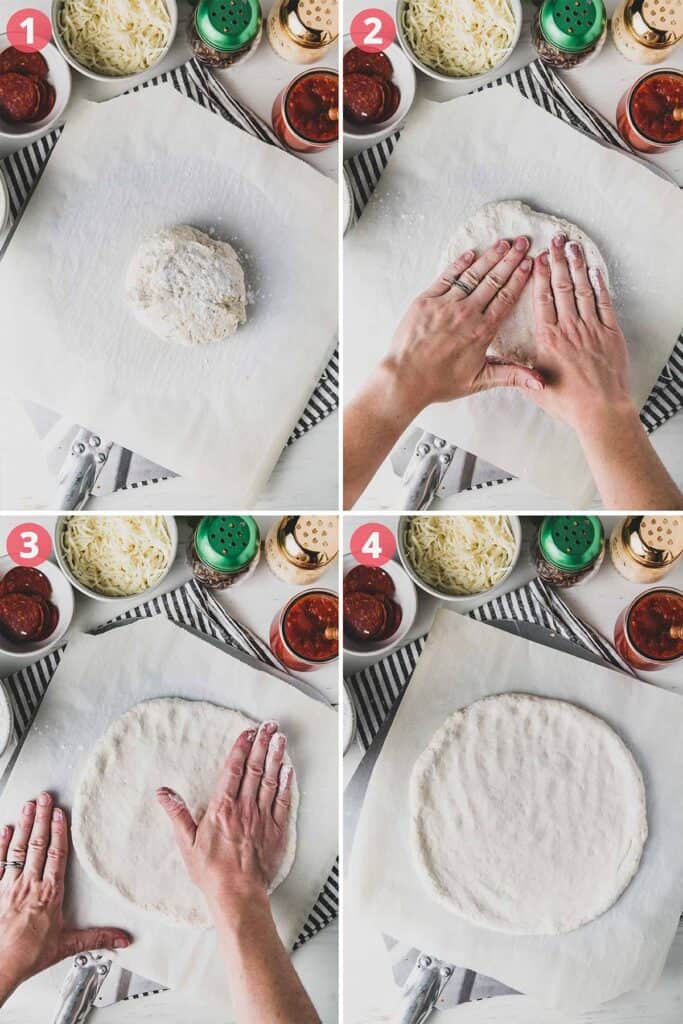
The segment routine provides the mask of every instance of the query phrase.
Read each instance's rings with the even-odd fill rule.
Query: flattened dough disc
[[[530,239],[529,255],[534,256],[548,248],[554,235],[562,231],[569,240],[576,240],[583,246],[588,267],[598,267],[608,283],[609,279],[605,262],[596,245],[580,228],[568,221],[535,210],[520,201],[507,200],[485,204],[467,222],[457,229],[437,272],[464,252],[472,247],[479,255],[499,238],[513,239],[522,234]],[[490,358],[534,366],[536,353],[531,284],[525,288],[520,300],[489,347],[488,354]]]
[[[96,744],[87,761],[76,793],[72,825],[73,843],[82,866],[91,877],[138,906],[186,924],[208,927],[212,924],[201,892],[190,880],[175,843],[170,822],[156,800],[155,789],[165,785],[177,792],[185,801],[195,820],[206,808],[219,773],[234,742],[242,731],[258,724],[240,713],[205,702],[165,698],[142,702],[115,721]],[[285,858],[270,891],[284,881],[293,864],[296,848],[296,823],[299,794],[294,777]]]
[[[625,744],[604,721],[567,702],[520,694],[503,694],[479,700],[449,717],[415,764],[411,778],[411,837],[418,873],[438,902],[471,922],[498,931],[530,935],[553,935],[572,931],[604,913],[618,900],[638,869],[648,830],[644,783],[639,768]]]

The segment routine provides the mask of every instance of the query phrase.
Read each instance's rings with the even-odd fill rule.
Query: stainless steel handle
[[[52,1024],[82,1024],[89,1015],[102,985],[109,973],[112,961],[101,954],[88,952],[77,955],[66,978],[62,990],[59,1005]]]
[[[111,443],[104,443],[98,435],[84,428],[79,429],[59,473],[56,492],[51,507],[65,511],[77,511],[83,508],[91,496],[94,485],[112,447]]]
[[[453,973],[453,968],[441,960],[422,954],[417,960],[409,976],[402,992],[400,1004],[391,1024],[421,1024],[429,1018],[443,989]]]
[[[451,465],[455,448],[442,438],[425,431],[418,441],[402,478],[403,495],[402,506],[406,511],[426,509],[432,503],[448,469]]]

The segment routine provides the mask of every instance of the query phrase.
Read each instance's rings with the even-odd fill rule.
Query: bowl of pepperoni
[[[13,656],[39,655],[54,647],[64,637],[73,617],[74,607],[74,595],[71,585],[57,566],[51,562],[44,562],[40,568],[17,566],[8,556],[0,558],[0,652]]]
[[[54,45],[49,43],[39,52],[24,53],[10,45],[6,35],[0,35],[0,137],[11,138],[22,138],[45,132],[60,120],[68,103],[71,92],[71,72],[68,64]]]
[[[344,36],[343,125],[345,136],[351,139],[359,140],[368,145],[378,142],[396,130],[408,113],[415,97],[416,80],[414,67],[400,47],[393,43],[380,53],[368,53],[356,48],[350,36]]]
[[[376,657],[393,649],[404,641],[414,622],[417,610],[417,593],[415,585],[399,562],[390,561],[380,568],[360,565],[351,553],[345,555],[343,567],[343,645],[346,652],[361,656]]]

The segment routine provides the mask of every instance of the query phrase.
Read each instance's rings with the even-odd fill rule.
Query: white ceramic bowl
[[[178,13],[177,0],[164,0],[171,20],[171,24],[168,43],[157,59],[149,68],[131,75],[109,75],[94,71],[82,64],[72,55],[60,34],[58,22],[58,16],[63,0],[52,0],[51,19],[53,27],[53,36],[55,44],[63,56],[76,71],[89,78],[100,82],[129,84],[140,78],[142,75],[146,75],[161,63],[173,44],[178,29]]]
[[[397,550],[403,566],[410,577],[420,589],[438,599],[455,605],[469,603],[483,598],[487,599],[496,595],[514,570],[520,556],[522,545],[522,531],[521,522],[518,516],[510,515],[507,517],[512,530],[515,542],[515,551],[510,565],[502,579],[493,587],[475,594],[468,594],[456,595],[440,591],[428,584],[417,574],[410,561],[405,549],[405,535],[407,523],[411,516],[400,516],[397,533]]]
[[[11,702],[5,688],[0,681],[0,758],[6,752],[14,733],[14,715]]]
[[[417,593],[414,583],[401,565],[395,561],[390,561],[381,567],[393,580],[395,587],[394,599],[402,611],[402,618],[398,629],[392,636],[383,641],[371,641],[360,643],[344,634],[343,641],[344,651],[362,657],[376,659],[379,654],[385,654],[401,644],[414,623],[417,610]],[[344,555],[343,572],[344,578],[358,563],[351,553]]]
[[[178,545],[178,531],[174,516],[165,516],[171,542],[171,552],[168,564],[159,582],[154,586],[136,594],[125,597],[112,597],[89,588],[82,583],[71,570],[62,551],[61,536],[64,524],[68,516],[60,516],[56,521],[54,536],[54,553],[61,570],[73,586],[82,593],[91,598],[106,603],[116,603],[133,599],[145,599],[160,587],[168,574],[175,561]]]
[[[400,43],[411,62],[421,71],[428,76],[439,81],[452,84],[462,82],[470,86],[475,87],[488,79],[495,72],[499,72],[511,55],[519,42],[523,19],[521,0],[509,0],[513,16],[515,20],[515,32],[510,47],[495,67],[484,73],[470,76],[459,76],[449,75],[437,70],[422,62],[415,56],[406,37],[402,22],[402,15],[403,9],[409,0],[397,0],[395,16],[398,36]]]
[[[55,90],[55,103],[47,117],[39,121],[28,124],[15,124],[6,120],[0,114],[0,138],[29,138],[44,133],[59,122],[69,101],[71,93],[71,71],[67,63],[55,45],[48,43],[41,52],[48,66],[48,80]],[[11,45],[6,35],[0,35],[0,53]],[[0,211],[0,226],[3,218]]]
[[[24,657],[28,655],[40,656],[59,644],[67,632],[73,616],[74,608],[74,596],[71,584],[59,567],[52,562],[46,561],[37,568],[48,578],[52,587],[51,601],[56,607],[59,613],[59,620],[55,632],[46,640],[19,644],[15,643],[0,633],[0,652],[15,657]],[[3,556],[0,560],[0,579],[17,564],[7,556]]]
[[[0,169],[0,242],[2,239],[6,228],[7,228],[10,209],[9,194],[6,182],[2,172]]]
[[[381,140],[395,131],[405,118],[415,99],[416,79],[414,68],[403,51],[395,42],[384,50],[393,67],[393,82],[400,90],[400,103],[393,116],[386,121],[379,124],[357,125],[348,125],[344,118],[344,136],[350,139],[359,140],[368,146]],[[349,35],[344,35],[343,49],[344,55],[355,45]]]

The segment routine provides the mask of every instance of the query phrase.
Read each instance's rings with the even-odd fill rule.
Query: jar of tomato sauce
[[[295,595],[273,619],[270,631],[270,648],[280,662],[292,671],[301,672],[312,671],[337,659],[339,644],[339,618],[338,595],[332,591],[320,589],[311,589]]]
[[[617,108],[616,120],[619,133],[631,147],[639,151],[652,153],[664,151],[683,141],[683,71],[665,68],[645,73],[622,97]]]
[[[661,669],[683,657],[683,593],[672,588],[653,588],[642,593],[620,614],[615,626],[615,645],[622,658],[636,669],[651,671]]]
[[[278,95],[272,108],[272,125],[279,139],[288,149],[300,152],[316,152],[326,149],[339,138],[339,97],[338,74],[334,69],[316,69],[306,71],[296,77]]]

